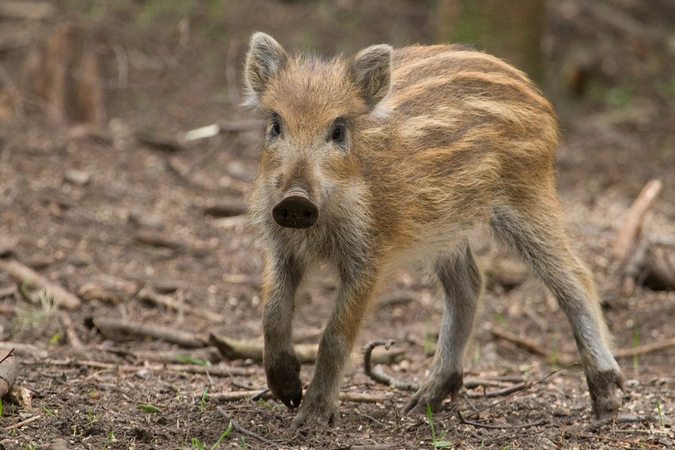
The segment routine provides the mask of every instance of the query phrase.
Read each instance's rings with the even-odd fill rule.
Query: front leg
[[[282,401],[288,408],[295,408],[299,406],[302,398],[302,385],[299,377],[300,365],[295,353],[291,338],[295,294],[304,272],[304,265],[292,257],[273,254],[267,256],[262,294],[264,303],[263,316],[264,350],[264,365],[268,386],[274,395]]]
[[[343,275],[343,285],[338,295],[334,309],[320,341],[314,374],[293,424],[293,429],[304,425],[315,426],[335,425],[338,418],[338,397],[345,364],[351,352],[365,311],[373,292],[375,283],[375,275],[374,270],[360,271],[359,276],[347,278]]]

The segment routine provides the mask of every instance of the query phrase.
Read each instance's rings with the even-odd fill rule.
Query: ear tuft
[[[279,43],[270,36],[261,32],[257,32],[252,35],[250,42],[249,50],[246,57],[245,68],[245,80],[246,97],[244,101],[244,105],[249,106],[258,106],[260,97],[265,90],[270,80],[277,75],[281,68],[283,68],[288,58],[286,53]]]
[[[390,45],[383,44],[369,47],[360,51],[355,58],[352,64],[351,70],[354,80],[361,91],[362,95],[368,106],[372,109],[389,93],[391,80],[391,57],[393,49]]]

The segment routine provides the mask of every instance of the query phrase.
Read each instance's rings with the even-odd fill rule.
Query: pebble
[[[77,170],[69,170],[65,172],[64,179],[68,182],[80,186],[84,186],[89,183],[90,179],[90,174],[86,172]]]

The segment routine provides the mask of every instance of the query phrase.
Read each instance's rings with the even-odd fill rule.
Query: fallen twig
[[[207,398],[214,401],[236,401],[249,399],[252,401],[273,399],[275,397],[270,390],[247,390],[228,392],[213,393],[209,392]],[[339,400],[344,401],[358,403],[380,403],[391,399],[391,395],[383,393],[376,394],[356,392],[339,392]]]
[[[657,179],[648,182],[642,190],[630,208],[622,225],[617,233],[613,249],[613,253],[620,261],[625,262],[628,257],[635,242],[638,234],[645,214],[659,193],[662,187],[662,182]]]
[[[469,425],[480,428],[495,429],[519,429],[531,427],[544,425],[547,423],[545,420],[541,419],[537,421],[525,424],[515,425],[505,424],[507,425],[500,425],[486,424],[465,419],[460,412],[461,411],[456,411],[458,417],[460,421],[460,423]]]
[[[134,241],[154,247],[162,247],[174,250],[178,250],[185,247],[184,243],[176,239],[161,232],[158,232],[154,230],[142,229],[135,232],[133,236]]]
[[[259,363],[263,361],[263,343],[257,342],[233,339],[219,334],[212,333],[209,337],[209,344],[218,348],[225,359],[250,359]],[[299,363],[311,363],[315,361],[318,351],[318,345],[314,344],[297,344],[294,346]]]
[[[545,359],[550,360],[552,356],[550,352],[545,351],[538,343],[529,339],[516,335],[496,326],[492,326],[491,333],[496,337],[505,340],[514,344],[518,347],[523,349],[535,355]],[[568,355],[560,354],[556,354],[556,362],[564,365],[568,365],[577,362],[577,358]]]
[[[218,348],[226,359],[250,359],[258,363],[262,362],[264,346],[262,342],[246,340],[239,340],[213,333],[209,337],[209,344]],[[295,344],[294,347],[298,360],[302,364],[315,362],[318,351],[318,344]],[[389,352],[372,352],[371,358],[373,363],[386,365],[392,364],[400,360],[404,353],[404,349],[393,349]]]
[[[218,376],[229,377],[233,375],[240,376],[249,376],[258,373],[255,369],[234,367],[219,366],[207,366],[188,364],[166,364],[122,365],[89,360],[79,360],[68,359],[64,360],[49,360],[50,366],[88,367],[93,369],[108,370],[114,370],[119,372],[132,373],[143,369],[158,372],[171,372],[201,374],[208,374],[212,376]],[[38,364],[44,364],[44,361],[24,361],[23,364],[29,365]]]
[[[176,152],[184,149],[184,148],[180,141],[171,135],[148,130],[141,131],[137,131],[135,135],[137,140],[141,143],[152,147],[158,150],[169,152]]]
[[[275,447],[279,447],[279,444],[266,438],[243,427],[234,419],[220,406],[216,408],[220,414],[224,416],[226,420],[230,421],[232,424],[234,429],[239,432],[262,442],[268,445],[271,445]]]
[[[20,343],[16,342],[0,342],[0,351],[4,350],[7,351],[11,350],[14,355],[21,357],[32,357],[36,359],[42,359],[48,357],[48,352],[41,348],[31,344]]]
[[[38,420],[40,418],[40,414],[37,414],[37,415],[17,423],[10,426],[4,427],[5,432],[6,431],[10,431],[14,429],[16,429],[33,422]]]
[[[184,313],[186,312],[198,317],[206,319],[213,322],[222,322],[225,320],[224,316],[215,312],[206,310],[202,308],[194,308],[167,295],[160,294],[149,287],[145,287],[138,292],[138,297],[143,300],[152,302],[158,305]]]
[[[517,384],[497,390],[492,391],[476,392],[467,392],[467,396],[471,398],[489,398],[498,397],[511,394],[518,391],[524,390],[527,386],[525,382],[522,382]]]
[[[374,394],[362,392],[339,392],[339,400],[344,401],[358,403],[381,403],[387,400],[391,400],[391,395],[380,393]]]
[[[104,317],[95,317],[87,320],[87,323],[94,326],[107,338],[113,340],[128,340],[134,337],[149,337],[178,345],[187,348],[196,348],[205,347],[208,343],[206,337],[168,327],[145,324],[144,323]]]
[[[190,141],[200,139],[213,137],[222,132],[240,132],[254,130],[262,130],[265,123],[265,121],[257,119],[248,119],[250,120],[230,121],[223,121],[210,125],[191,130],[185,133],[183,137],[184,141]]]
[[[535,386],[543,382],[555,374],[563,370],[565,370],[578,364],[577,362],[572,364],[555,370],[551,372],[547,375],[539,380],[533,383],[526,383],[526,386],[524,388],[517,391],[500,400],[493,402],[492,404],[480,409],[471,412],[467,417],[471,417],[477,415],[481,412],[494,407],[508,400],[522,390],[530,389]]]
[[[0,397],[3,397],[6,393],[10,391],[15,382],[18,370],[18,366],[12,350],[0,360]]]
[[[80,304],[80,299],[60,286],[52,282],[32,269],[13,259],[7,260],[0,260],[0,268],[8,273],[20,283],[24,283],[31,287],[45,290],[47,295],[60,305],[68,309],[77,308]]]
[[[222,358],[218,350],[212,347],[205,347],[196,349],[180,351],[134,351],[130,354],[139,361],[158,362],[166,364],[180,364],[188,362],[196,361],[195,364],[204,364],[208,363],[215,364],[220,362]]]
[[[619,439],[607,436],[599,436],[596,434],[582,434],[584,433],[576,435],[580,438],[587,439],[591,442],[595,440],[600,441],[609,441],[617,444],[621,444],[638,448],[648,448],[661,449],[663,448],[661,444],[656,445],[645,442],[642,440],[627,440]],[[626,430],[634,433],[642,430]],[[615,430],[612,432],[618,432],[624,430]]]
[[[363,347],[364,357],[364,371],[370,378],[379,383],[384,384],[396,389],[412,391],[419,389],[419,384],[403,382],[392,377],[384,373],[380,366],[372,367],[371,362],[373,349],[379,346],[385,346],[385,349],[389,349],[395,342],[392,340],[376,340],[368,343]]]
[[[394,340],[376,340],[368,343],[363,347],[364,355],[364,371],[370,378],[379,383],[384,384],[398,390],[415,391],[419,389],[419,385],[400,381],[386,374],[380,366],[372,367],[371,353],[376,347],[384,345],[385,349],[394,344]],[[498,390],[481,393],[466,392],[469,397],[494,397],[506,395],[516,392],[525,388],[525,384],[519,377],[517,380],[518,384]],[[467,377],[462,384],[468,389],[473,389],[478,387],[497,386],[503,386],[502,380],[490,380],[482,378],[473,378]]]
[[[73,324],[68,314],[62,311],[59,316],[61,322],[64,328],[67,337],[72,347],[75,351],[79,353],[83,352],[84,347],[76,332]]]
[[[1,359],[0,360],[0,365],[6,360],[9,358],[14,356],[14,348],[13,348]]]
[[[612,353],[616,359],[617,358],[633,357],[635,355],[650,353],[657,351],[664,350],[671,347],[675,347],[675,337],[667,340],[648,344],[641,345],[633,348],[620,349]]]

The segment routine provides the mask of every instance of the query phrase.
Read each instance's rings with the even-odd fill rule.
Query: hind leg
[[[462,384],[463,373],[462,364],[464,350],[472,331],[477,301],[482,290],[482,277],[469,247],[466,243],[461,252],[455,255],[439,259],[436,264],[436,270],[444,291],[444,313],[437,347],[430,376],[404,408],[403,414],[413,411],[425,414],[428,403],[434,411],[439,410],[444,399],[450,394],[454,402]]]
[[[615,394],[617,386],[623,389],[623,376],[609,349],[607,341],[609,334],[601,314],[600,305],[591,275],[588,270],[572,250],[561,224],[557,199],[548,197],[520,203],[530,206],[527,210],[519,210],[514,207],[501,207],[492,212],[491,227],[502,240],[518,252],[551,291],[570,322],[580,355],[589,388],[594,413],[599,418],[611,417],[617,413],[620,401]]]

